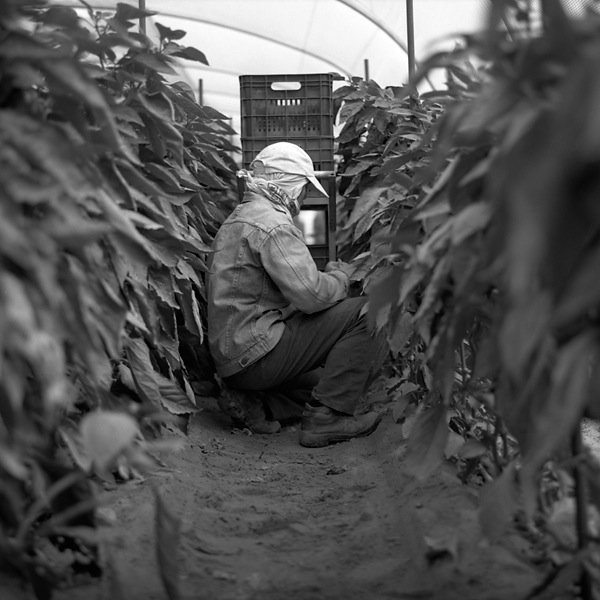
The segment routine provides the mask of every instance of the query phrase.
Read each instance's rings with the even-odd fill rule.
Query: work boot
[[[242,429],[246,428],[255,433],[264,434],[278,433],[281,429],[280,421],[268,421],[266,416],[261,392],[248,392],[226,388],[224,388],[221,393],[218,399],[218,404],[221,410],[230,417],[235,426]]]
[[[381,419],[381,414],[374,412],[369,412],[355,417],[337,412],[327,406],[313,406],[306,404],[303,413],[299,441],[302,446],[311,447],[322,447],[332,443],[345,441],[353,438],[367,436],[375,430]]]

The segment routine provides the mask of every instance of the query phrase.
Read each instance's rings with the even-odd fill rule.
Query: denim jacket
[[[332,306],[347,296],[349,278],[341,271],[319,272],[300,232],[286,209],[255,193],[247,191],[242,201],[222,225],[215,238],[209,263],[208,290],[208,343],[219,376],[227,377],[243,370],[270,351],[281,338],[284,328],[284,320],[296,311],[314,313]]]

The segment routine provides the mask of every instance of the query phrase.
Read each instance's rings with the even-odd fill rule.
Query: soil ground
[[[446,463],[423,483],[402,473],[406,440],[388,412],[373,435],[320,449],[302,448],[298,443],[298,430],[290,427],[275,435],[252,435],[233,427],[210,401],[191,421],[180,451],[163,455],[164,466],[145,478],[122,483],[105,492],[102,531],[105,574],[101,581],[59,590],[53,600],[166,600],[168,596],[160,578],[156,554],[156,488],[180,527],[178,551],[171,556],[173,568],[178,568],[181,600],[382,600],[386,599],[493,600],[524,600],[543,577],[542,569],[533,565],[527,545],[518,535],[507,536],[500,545],[489,545],[481,536],[477,515],[479,488],[465,485],[457,478],[454,466]],[[0,592],[2,600],[32,599],[32,593],[7,584]]]

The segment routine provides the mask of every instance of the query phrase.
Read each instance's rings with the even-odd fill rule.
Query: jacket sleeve
[[[260,250],[260,254],[263,266],[286,299],[303,313],[314,313],[330,307],[346,297],[348,292],[348,277],[341,271],[322,272],[317,269],[315,262],[298,229],[292,225],[280,224],[272,230],[262,243]]]

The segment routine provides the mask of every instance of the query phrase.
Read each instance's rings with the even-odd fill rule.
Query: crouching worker
[[[316,178],[310,156],[296,144],[279,142],[268,146],[255,157],[248,171],[242,170],[237,174],[245,179],[245,193],[241,202],[222,225],[214,241],[208,280],[208,343],[225,390],[218,404],[235,422],[256,432],[267,433],[280,431],[280,421],[301,416],[300,445],[317,447],[370,434],[378,425],[380,418],[376,412],[355,413],[373,375],[373,361],[382,354],[382,340],[370,334],[365,313],[365,298],[348,298],[350,266],[341,262],[328,263],[324,273],[318,270],[301,233],[292,220],[298,212],[311,184],[323,195],[328,195]]]

